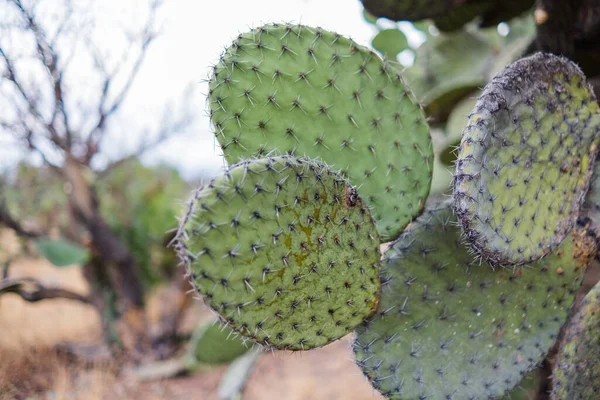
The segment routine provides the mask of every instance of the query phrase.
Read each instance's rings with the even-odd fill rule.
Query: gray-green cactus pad
[[[536,264],[493,271],[489,266],[479,264],[460,242],[461,234],[450,206],[447,202],[439,208],[426,211],[387,251],[381,266],[382,294],[377,313],[358,328],[354,347],[357,363],[374,386],[389,399],[486,399],[501,396],[518,384],[526,373],[535,367],[555,341],[581,282],[584,267],[573,255],[574,243],[566,239],[559,252]]]
[[[533,56],[519,60],[506,68],[487,85],[470,116],[461,141],[454,180],[454,206],[466,238],[473,250],[485,260],[495,265],[520,264],[536,260],[556,249],[573,227],[586,191],[593,167],[600,130],[600,116],[596,99],[578,67],[567,59],[552,55],[539,53]]]
[[[558,356],[553,381],[553,387],[552,400],[595,400],[600,398],[600,284],[597,284],[584,298],[575,315],[569,320]]]
[[[347,38],[320,28],[312,28],[300,25],[281,25],[273,24],[260,27],[240,35],[225,52],[214,69],[209,84],[210,88],[209,99],[215,134],[229,163],[250,157],[278,153],[321,159],[344,173],[352,184],[360,188],[361,195],[370,208],[382,239],[392,239],[399,235],[408,222],[421,213],[430,188],[433,158],[431,141],[424,113],[392,64],[379,58],[375,53]]]
[[[353,187],[323,164],[286,156],[242,162],[196,191],[179,229],[175,246],[180,258],[186,265],[191,282],[206,301],[233,329],[265,346],[282,349],[301,350],[322,346],[347,334],[373,312],[377,305],[380,287],[379,276],[380,244],[372,217]]]

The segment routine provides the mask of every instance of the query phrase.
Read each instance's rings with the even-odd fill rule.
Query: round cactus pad
[[[467,248],[460,243],[461,234],[450,206],[446,204],[437,209],[427,210],[386,252],[381,267],[382,295],[376,314],[358,328],[354,348],[358,365],[376,389],[389,399],[486,399],[504,395],[520,382],[525,374],[536,366],[555,342],[579,287],[585,266],[572,255],[576,247],[571,239],[565,241],[558,252],[539,263],[494,271],[490,267],[475,261]]]
[[[233,329],[265,346],[281,349],[302,350],[322,346],[347,334],[373,312],[377,305],[380,287],[379,276],[380,244],[372,217],[353,187],[339,175],[320,163],[285,156],[242,162],[195,192],[188,211],[182,220],[176,242],[176,250],[187,267],[191,282],[206,301]]]
[[[225,52],[214,69],[209,84],[210,113],[216,136],[228,162],[233,163],[246,158],[268,154],[290,154],[322,160],[343,173],[353,185],[359,187],[361,195],[371,210],[382,238],[392,240],[417,215],[421,213],[430,188],[432,174],[433,152],[428,126],[423,111],[390,62],[381,60],[375,53],[347,38],[320,28],[312,28],[300,25],[281,25],[273,24],[260,27],[240,35]]]
[[[553,381],[553,388],[552,399],[557,400],[585,399],[590,400],[598,399],[600,395],[600,284],[597,284],[585,297],[579,307],[577,312],[571,319],[567,326],[558,356]]]
[[[521,264],[536,260],[556,249],[574,226],[593,168],[600,129],[600,115],[594,94],[576,65],[564,58],[552,55],[539,53],[533,56],[519,60],[503,70],[485,88],[470,116],[461,141],[454,180],[454,206],[466,238],[473,250],[485,260],[494,265]]]

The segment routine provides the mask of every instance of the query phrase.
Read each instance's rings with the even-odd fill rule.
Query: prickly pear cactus
[[[565,240],[559,251],[536,264],[494,271],[486,265],[480,265],[461,243],[461,234],[450,206],[446,203],[425,212],[386,252],[381,268],[382,296],[376,314],[358,328],[354,348],[358,364],[372,384],[389,399],[488,399],[505,394],[521,381],[522,377],[535,367],[555,341],[581,282],[584,266],[574,255],[578,248],[571,239]]]
[[[553,381],[552,400],[569,400],[573,399],[590,400],[598,399],[600,395],[600,284],[597,284],[586,296],[567,326],[558,356]]]
[[[284,25],[270,24],[242,33],[225,52],[214,69],[209,84],[209,101],[215,134],[229,163],[245,158],[267,154],[286,153],[323,160],[348,176],[351,184],[360,187],[361,195],[371,209],[381,237],[385,239],[394,239],[409,221],[421,212],[430,189],[433,155],[428,126],[423,111],[390,62],[381,60],[376,54],[347,38],[326,30],[299,25]]]
[[[455,209],[467,240],[474,252],[493,265],[522,264],[538,259],[556,249],[573,227],[592,172],[600,129],[600,116],[595,96],[576,65],[562,57],[540,53],[513,63],[496,76],[485,88],[470,116],[461,141],[453,184]]]
[[[280,156],[242,162],[196,191],[177,235],[175,249],[187,268],[191,282],[210,306],[220,314],[222,320],[238,332],[265,346],[281,349],[302,350],[322,346],[347,334],[373,312],[377,305],[379,293],[379,240],[370,212],[347,181],[321,163],[287,156]]]

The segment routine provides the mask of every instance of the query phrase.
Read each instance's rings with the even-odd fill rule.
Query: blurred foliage
[[[89,259],[89,252],[86,248],[63,239],[40,238],[36,240],[36,247],[40,255],[44,257],[54,265],[58,267],[64,267],[84,263]]]
[[[108,224],[122,241],[135,256],[144,285],[150,286],[172,276],[176,271],[177,262],[173,250],[165,248],[174,233],[170,233],[177,225],[176,217],[180,215],[182,205],[176,201],[189,197],[191,187],[183,180],[175,169],[163,166],[149,168],[144,166],[137,160],[132,160],[111,171],[97,183],[96,189],[100,198],[101,212]]]
[[[1,198],[6,201],[7,206],[11,214],[15,219],[45,230],[50,230],[54,228],[65,229],[69,224],[68,200],[66,193],[67,188],[63,181],[59,179],[53,171],[46,167],[36,167],[21,162],[16,168],[11,179],[6,176],[0,178]]]
[[[417,50],[414,65],[406,69],[404,76],[419,100],[424,104],[429,115],[438,123],[444,122],[457,102],[476,89],[482,87],[498,72],[507,65],[519,58],[533,40],[535,33],[535,25],[532,15],[513,20],[505,27],[510,31],[504,36],[499,33],[497,27],[482,29],[478,29],[468,24],[464,29],[448,33],[439,33],[435,36],[430,34],[431,29],[425,25],[419,26],[422,30],[428,32],[427,39]]]
[[[102,216],[129,250],[134,254],[145,287],[152,286],[176,272],[176,261],[172,251],[166,247],[172,236],[170,232],[177,224],[176,217],[180,214],[181,206],[177,201],[188,197],[192,187],[183,180],[175,169],[166,166],[146,167],[140,161],[133,159],[116,167],[103,176],[90,176],[94,179]],[[48,168],[22,164],[17,167],[13,179],[2,178],[2,197],[6,200],[9,211],[18,220],[41,231],[50,232],[52,237],[59,236],[85,245],[86,239],[85,231],[74,223],[71,213],[67,195],[71,188]],[[38,251],[52,262],[62,264],[73,259],[73,249],[61,242],[52,244],[48,242],[38,247]],[[66,253],[61,256],[55,252],[61,247]]]

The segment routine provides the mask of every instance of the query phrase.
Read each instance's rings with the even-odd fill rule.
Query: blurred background
[[[214,317],[191,293],[169,245],[179,214],[192,189],[219,173],[224,165],[207,116],[206,98],[208,73],[222,51],[241,32],[271,21],[300,23],[336,31],[398,62],[408,83],[425,106],[430,120],[436,155],[433,193],[447,192],[455,146],[480,88],[497,72],[525,52],[535,36],[533,10],[481,29],[476,22],[446,34],[429,19],[416,24],[377,19],[365,12],[359,0],[257,0],[252,2],[229,0],[211,3],[189,0],[0,0],[0,399],[223,399],[236,398],[259,399],[372,399],[379,398],[353,362],[348,337],[322,349],[299,354],[263,354],[247,348],[240,339],[212,324]]]

